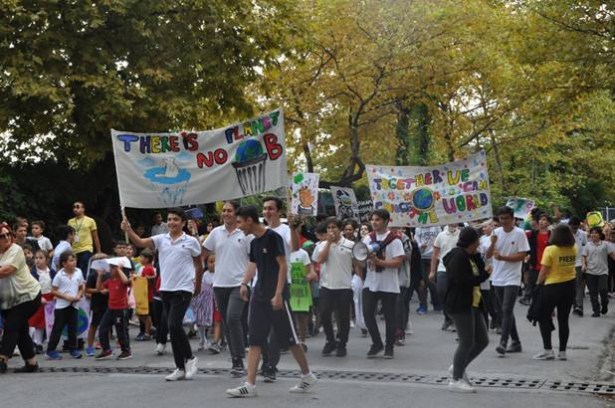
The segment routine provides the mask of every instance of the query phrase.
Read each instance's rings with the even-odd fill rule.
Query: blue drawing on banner
[[[246,139],[241,142],[237,148],[235,156],[235,160],[232,164],[235,169],[240,186],[244,195],[254,195],[265,191],[265,168],[267,156],[260,142],[254,139]]]
[[[188,187],[189,182],[191,178],[191,174],[188,170],[180,168],[175,161],[175,157],[168,157],[162,160],[161,166],[150,168],[144,172],[144,176],[150,183],[151,189],[157,193],[161,204],[168,207],[183,205],[183,199]]]

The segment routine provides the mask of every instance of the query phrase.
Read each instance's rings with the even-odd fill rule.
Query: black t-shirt
[[[279,271],[279,265],[276,258],[279,256],[285,256],[284,243],[282,237],[274,231],[267,229],[265,233],[261,237],[257,237],[252,240],[250,248],[250,262],[256,263],[258,278],[253,290],[252,298],[256,301],[261,302],[269,302],[275,295],[277,286]],[[286,283],[283,294],[283,300],[288,300],[288,285]]]
[[[90,300],[90,310],[99,310],[106,309],[108,305],[108,295],[99,293],[93,293]],[[98,275],[95,271],[91,271],[87,279],[86,284],[86,288],[95,289],[96,287]],[[109,274],[105,273],[103,276],[103,283],[109,279]]]

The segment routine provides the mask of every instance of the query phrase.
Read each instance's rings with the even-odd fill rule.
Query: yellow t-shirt
[[[82,219],[72,218],[68,221],[68,225],[75,229],[75,239],[72,245],[72,249],[75,254],[88,251],[93,252],[94,250],[93,245],[92,232],[97,230],[96,222],[91,217],[84,216]]]
[[[473,300],[472,305],[474,308],[478,308],[480,304],[481,299],[481,295],[480,286],[474,286],[473,293]],[[479,272],[478,267],[474,261],[470,260],[471,265],[472,267],[472,271],[474,276],[479,276]]]
[[[544,251],[541,263],[544,266],[550,267],[551,269],[545,280],[545,285],[567,282],[576,278],[576,274],[575,267],[577,250],[576,246],[568,247],[559,247],[554,245],[550,245]]]

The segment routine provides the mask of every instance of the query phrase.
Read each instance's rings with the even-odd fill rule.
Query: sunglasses
[[[0,239],[10,239],[11,237],[11,235],[7,233],[3,234],[0,234]]]

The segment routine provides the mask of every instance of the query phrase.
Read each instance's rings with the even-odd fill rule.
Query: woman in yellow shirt
[[[552,232],[549,245],[544,251],[541,263],[542,267],[536,284],[543,285],[541,316],[539,325],[544,347],[543,351],[532,357],[538,360],[554,360],[555,356],[551,341],[551,333],[553,328],[552,315],[555,308],[557,308],[557,312],[559,339],[559,350],[558,359],[566,360],[566,348],[569,336],[569,315],[575,299],[575,283],[576,275],[575,266],[577,250],[574,236],[568,224],[560,224]]]

